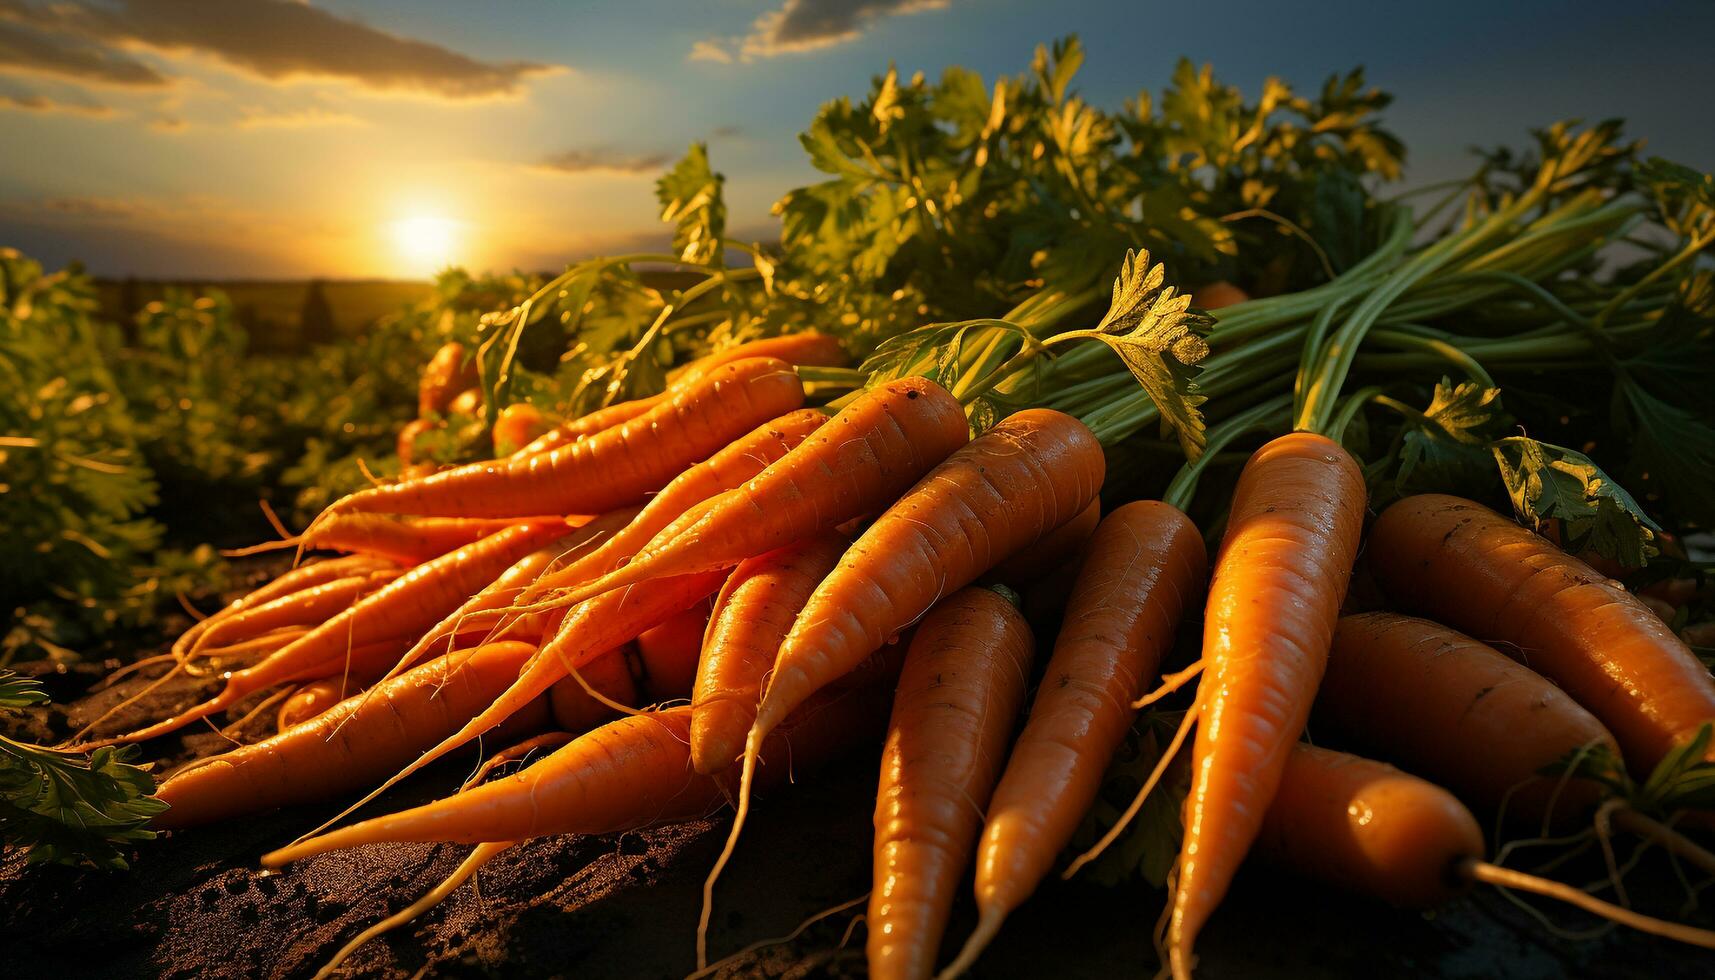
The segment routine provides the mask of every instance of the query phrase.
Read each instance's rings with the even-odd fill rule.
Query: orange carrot
[[[499,413],[491,433],[491,437],[497,457],[514,454],[554,428],[554,424],[534,406],[527,402],[518,402],[505,406]]]
[[[655,408],[665,400],[662,394],[618,403],[561,424],[533,439],[511,456],[518,457],[531,456],[567,445],[622,424]]]
[[[976,860],[977,929],[945,975],[964,973],[999,929],[1006,916],[1030,895],[1070,840],[1094,800],[1109,765],[1137,713],[1132,703],[1158,671],[1182,616],[1202,592],[1208,563],[1203,540],[1195,525],[1179,509],[1155,500],[1124,504],[1103,520],[1090,538],[1053,653],[1022,732],[990,804]]]
[[[419,417],[444,413],[455,394],[479,382],[474,358],[467,360],[465,348],[458,342],[449,342],[437,350],[423,370],[419,384]]]
[[[708,776],[725,770],[741,753],[744,739],[753,722],[765,675],[773,666],[779,647],[814,589],[835,566],[851,541],[831,532],[741,562],[728,579],[716,601],[692,695],[691,752],[695,770]]]
[[[889,382],[865,393],[801,444],[741,488],[715,498],[655,536],[628,565],[561,598],[569,602],[659,577],[721,568],[829,530],[858,517],[881,510],[970,437],[962,406],[948,392],[926,379],[911,377]]]
[[[565,525],[556,522],[543,524],[519,524],[413,569],[262,662],[231,675],[221,693],[198,706],[126,736],[119,741],[139,741],[165,734],[226,708],[252,692],[293,680],[326,676],[338,672],[354,648],[394,638],[415,636],[525,555],[565,533]]]
[[[338,579],[396,567],[390,562],[363,555],[354,555],[341,558],[308,562],[279,576],[196,623],[175,641],[173,651],[180,655],[205,632],[237,613],[260,606],[282,597]]]
[[[600,513],[643,500],[692,463],[705,458],[756,426],[802,405],[803,387],[789,364],[770,358],[754,358],[726,364],[640,416],[588,439],[539,454],[470,464],[420,479],[359,491],[333,504],[320,520],[340,513],[369,512],[468,517],[523,517],[543,514]]]
[[[188,827],[285,805],[326,799],[368,784],[453,729],[505,688],[534,650],[526,643],[493,644],[431,661],[360,696],[350,697],[320,714],[272,738],[196,763],[162,783],[156,795],[172,807],[152,822],[158,830]],[[527,720],[537,725],[546,720],[545,704]]]
[[[518,638],[541,632],[540,626],[526,627],[529,616],[507,616],[507,611],[524,596],[532,585],[562,563],[576,561],[634,520],[640,512],[639,508],[631,507],[610,512],[582,525],[546,547],[523,557],[431,628],[423,633],[402,657],[394,674],[419,661],[439,643],[449,648],[461,637],[492,634],[494,638]]]
[[[805,331],[752,341],[711,353],[676,370],[669,375],[670,382],[676,386],[703,376],[723,364],[746,357],[774,357],[797,366],[838,367],[850,362],[841,342],[833,336],[812,331]]]
[[[1000,563],[985,576],[987,580],[1002,584],[1017,585],[1035,582],[1063,567],[1083,549],[1102,519],[1101,503],[1098,499],[1091,502],[1090,506],[1062,526],[1051,531],[1038,541]]]
[[[395,451],[403,466],[409,467],[418,462],[417,458],[416,441],[426,433],[445,427],[445,423],[437,419],[419,418],[407,422],[398,432],[395,443]]]
[[[725,576],[724,570],[676,577],[652,584],[647,588],[609,593],[573,607],[554,635],[519,672],[513,683],[457,731],[433,747],[335,819],[336,820],[447,753],[494,728],[549,690],[553,684],[612,648],[636,638],[641,633],[718,591]]]
[[[802,443],[829,419],[820,409],[801,409],[763,424],[705,460],[685,470],[650,500],[631,522],[606,538],[597,548],[540,579],[519,601],[526,604],[556,589],[575,588],[609,572],[634,556],[638,548],[676,522],[693,520],[700,504],[746,483]]]
[[[1097,496],[1106,469],[1102,448],[1087,428],[1075,418],[1053,410],[1031,409],[1012,415],[946,459],[908,491],[859,537],[835,568],[814,591],[784,642],[746,742],[736,817],[727,844],[705,884],[704,906],[699,928],[699,965],[703,965],[714,884],[739,838],[748,810],[748,790],[761,742],[799,703],[852,669],[929,610],[938,599],[969,584],[994,565],[1077,515]]]
[[[641,686],[654,701],[689,698],[697,674],[703,638],[710,622],[710,604],[705,598],[657,625],[639,634],[635,642]]]
[[[1643,932],[1706,948],[1715,948],[1715,932],[1648,917],[1598,899],[1575,887],[1484,862],[1482,831],[1471,813],[1444,789],[1379,762],[1300,744],[1291,749],[1278,790],[1266,813],[1255,845],[1258,856],[1276,865],[1401,907],[1426,908],[1445,903],[1474,881],[1550,897]]]
[[[689,773],[688,736],[691,708],[681,707],[623,717],[579,738],[518,773],[417,808],[365,821],[267,854],[262,863],[275,867],[319,853],[373,843],[397,841],[438,841],[464,843],[517,840],[554,834],[608,834],[702,817],[725,802],[726,781]],[[846,691],[807,705],[769,742],[770,774],[780,777],[798,773],[844,748],[874,737],[884,721],[887,688],[878,684],[862,691]]]
[[[873,886],[868,909],[868,969],[874,979],[930,977],[956,890],[982,823],[982,814],[1006,756],[1006,745],[1022,702],[1035,646],[1029,627],[1008,599],[986,588],[966,588],[939,603],[919,625],[904,662],[883,751],[874,820]]]
[[[305,550],[321,549],[372,555],[388,559],[408,567],[427,561],[501,530],[518,522],[504,519],[458,518],[426,518],[404,519],[384,514],[345,514],[316,524],[312,532],[302,535],[300,541]]]
[[[1619,752],[1612,737],[1600,722],[1552,683],[1489,647],[1440,624],[1390,613],[1369,613],[1340,619],[1315,712],[1376,754],[1452,787],[1464,800],[1539,824],[1557,811],[1561,820],[1583,814],[1600,799],[1600,787],[1586,781],[1566,782],[1540,773],[1548,766],[1578,751],[1601,748]]]
[[[1442,495],[1421,495],[1396,502],[1377,519],[1371,533],[1370,562],[1382,586],[1402,605],[1506,649],[1532,669],[1553,680],[1613,732],[1633,770],[1646,774],[1661,758],[1715,718],[1715,680],[1678,636],[1631,593],[1511,520],[1473,502]]]
[[[672,374],[668,392],[615,404],[561,424],[528,444],[515,455],[528,455],[577,441],[624,422],[654,408],[675,391],[695,382],[719,366],[750,357],[773,357],[795,366],[838,366],[847,363],[848,358],[839,342],[834,338],[814,332],[804,332],[742,344],[708,356],[685,366]]]
[[[321,714],[351,694],[361,693],[361,686],[350,683],[342,678],[328,678],[310,682],[302,686],[281,704],[276,720],[277,731],[284,731]]]
[[[626,706],[636,706],[642,697],[634,672],[635,646],[629,643],[595,658],[579,671],[579,677],[562,678],[551,687],[548,696],[555,725],[568,732],[580,732],[588,730],[611,719],[615,713],[612,707],[601,699]],[[591,690],[601,697],[591,696]]]
[[[192,656],[206,648],[213,648],[261,635],[273,630],[293,626],[318,625],[400,576],[396,568],[349,576],[305,589],[229,616],[202,632],[187,652]]]
[[[1176,980],[1189,978],[1196,935],[1225,894],[1233,875],[1258,832],[1262,816],[1277,787],[1291,747],[1304,727],[1321,675],[1358,548],[1366,504],[1365,480],[1359,466],[1337,443],[1317,434],[1298,432],[1274,439],[1256,452],[1241,472],[1209,591],[1203,649],[1205,672],[1186,724],[1197,723],[1191,786],[1184,813],[1185,830],[1169,927],[1169,961]]]

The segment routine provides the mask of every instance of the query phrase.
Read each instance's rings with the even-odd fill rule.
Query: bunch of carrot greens
[[[586,260],[484,323],[474,347],[446,346],[423,376],[419,434],[459,400],[497,456],[420,469],[338,499],[282,546],[346,555],[307,561],[193,627],[160,661],[167,678],[218,677],[219,691],[135,732],[86,731],[81,746],[148,741],[216,716],[280,711],[278,735],[181,768],[124,827],[186,828],[264,807],[333,799],[357,802],[264,860],[274,866],[338,848],[406,839],[479,845],[447,883],[341,950],[414,918],[512,842],[553,833],[605,834],[705,815],[735,800],[731,836],[706,887],[697,958],[707,967],[710,913],[756,791],[821,758],[881,742],[868,955],[875,976],[933,975],[954,896],[974,862],[979,926],[944,974],[967,970],[1096,813],[1102,838],[1071,865],[1172,870],[1161,941],[1164,964],[1188,976],[1197,937],[1248,854],[1404,905],[1437,905],[1471,881],[1542,893],[1647,932],[1708,946],[1710,932],[1645,916],[1489,858],[1474,810],[1538,832],[1633,833],[1707,875],[1715,858],[1672,821],[1709,807],[1715,681],[1679,632],[1711,604],[1705,572],[1680,542],[1715,519],[1715,289],[1698,260],[1715,240],[1712,178],[1637,154],[1614,123],[1544,129],[1532,155],[1495,154],[1421,213],[1364,182],[1396,177],[1403,148],[1374,120],[1387,98],[1337,76],[1313,99],[1271,81],[1255,105],[1185,64],[1162,100],[1103,113],[1070,88],[1082,52],[1073,40],[1040,52],[1029,73],[989,86],[954,68],[937,85],[887,72],[864,103],[831,102],[803,138],[827,181],[786,194],[778,249],[727,239],[721,181],[698,146],[659,185],[674,252]],[[520,742],[482,772],[552,747],[531,766],[420,807],[332,828],[388,787],[481,737]],[[1044,666],[1019,594],[1064,613]],[[642,263],[671,263],[691,284],[663,293],[635,275]],[[1301,744],[1312,722],[1375,760]],[[1138,767],[1114,759],[1158,727],[1168,741]],[[565,345],[557,366],[528,354],[548,331]]]

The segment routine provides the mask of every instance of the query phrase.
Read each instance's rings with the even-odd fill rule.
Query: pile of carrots
[[[1715,721],[1715,677],[1641,599],[1510,518],[1452,496],[1408,496],[1370,520],[1364,472],[1338,442],[1308,429],[1270,440],[1244,465],[1216,551],[1175,502],[1131,501],[1101,514],[1105,451],[1082,421],[1049,408],[1017,410],[973,438],[963,404],[932,381],[908,376],[866,389],[832,413],[808,407],[798,368],[844,363],[837,341],[797,333],[734,347],[682,369],[663,393],[562,422],[516,412],[507,455],[363,490],[333,505],[293,543],[345,555],[307,561],[193,627],[174,645],[172,672],[223,677],[214,696],[108,742],[149,740],[231,709],[279,710],[278,735],[180,768],[161,784],[158,829],[186,829],[269,807],[363,796],[317,830],[265,856],[270,867],[335,849],[400,840],[478,845],[450,881],[341,951],[418,914],[512,842],[549,834],[605,834],[710,815],[734,801],[731,837],[709,879],[696,950],[706,967],[717,878],[738,844],[754,794],[837,753],[880,748],[867,960],[880,979],[961,975],[1060,862],[1145,706],[1190,699],[1128,819],[1189,749],[1183,838],[1160,943],[1173,975],[1191,976],[1197,939],[1248,855],[1407,907],[1435,906],[1474,881],[1550,895],[1640,929],[1715,949],[1715,933],[1644,917],[1561,884],[1488,863],[1477,814],[1566,829],[1595,818],[1648,838],[1705,875],[1715,875],[1715,854],[1562,765],[1582,754],[1612,752],[1640,777]],[[480,738],[511,744],[456,794],[415,808],[333,827],[400,779]],[[1076,566],[1059,633],[1044,657],[1018,600],[1046,571]],[[953,899],[972,877],[979,923],[960,951],[941,955]],[[1163,679],[1181,624],[1202,614],[1201,659]],[[1343,615],[1359,556],[1389,608]],[[1301,743],[1311,721],[1377,757],[1366,759]],[[1126,829],[1123,820],[1064,873],[1074,873]],[[459,384],[445,363],[436,368],[436,398]]]

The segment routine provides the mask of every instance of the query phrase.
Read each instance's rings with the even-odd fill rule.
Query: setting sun
[[[415,215],[394,221],[390,227],[397,265],[402,273],[417,276],[432,274],[456,261],[463,227],[462,223],[435,215]]]

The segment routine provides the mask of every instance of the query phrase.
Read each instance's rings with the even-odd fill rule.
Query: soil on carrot
[[[137,847],[129,873],[25,865],[17,853],[0,860],[0,947],[7,950],[7,975],[26,977],[307,977],[359,930],[402,908],[454,870],[467,849],[448,845],[384,845],[319,856],[272,874],[259,869],[258,856],[306,831],[338,810],[333,804],[303,807],[162,837]],[[701,884],[728,829],[723,813],[707,820],[614,838],[558,837],[528,842],[504,852],[436,910],[357,951],[343,970],[348,976],[683,977],[692,971]],[[1651,978],[1695,974],[1703,953],[1613,929],[1585,942],[1560,939],[1491,889],[1427,916],[1403,912],[1254,869],[1244,872],[1199,946],[1203,978],[1402,976]],[[722,880],[711,942],[716,957],[791,931],[801,920],[867,891],[876,752],[870,748],[776,790],[760,804],[737,857]],[[1149,937],[1163,897],[1144,887],[1115,889],[1054,881],[1016,915],[973,973],[977,977],[1148,975],[1156,964]],[[861,904],[811,928],[795,941],[739,956],[715,972],[722,977],[854,977],[863,975]],[[143,685],[138,677],[26,720],[36,736],[64,734]],[[427,772],[371,806],[376,813],[445,795],[479,759],[471,752]],[[1667,896],[1645,908],[1673,915],[1683,891],[1663,862],[1651,860],[1627,879],[1633,895]],[[102,730],[123,730],[190,703],[200,691],[190,684],[171,686],[111,719]],[[164,766],[220,749],[225,737],[207,728],[148,746]],[[974,923],[970,901],[964,897],[949,929],[947,956]],[[1580,930],[1592,925],[1573,911],[1547,908],[1554,922]],[[76,672],[57,681],[64,688],[79,683]]]

